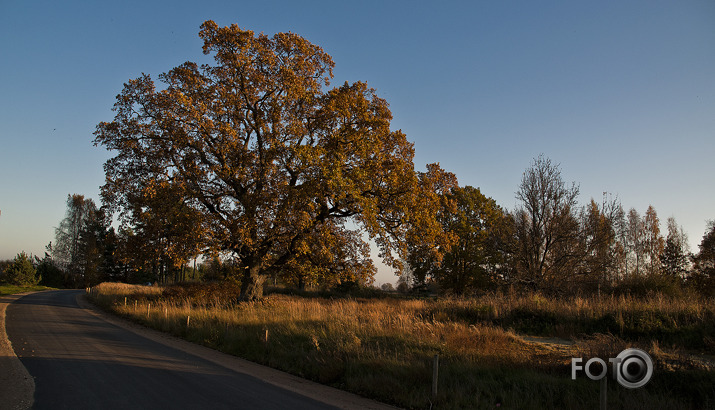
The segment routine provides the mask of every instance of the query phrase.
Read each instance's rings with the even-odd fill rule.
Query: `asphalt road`
[[[337,408],[320,401],[274,385],[260,379],[141,335],[109,322],[79,306],[76,299],[80,291],[52,291],[31,294],[19,299],[6,308],[6,331],[16,354],[35,381],[34,409],[150,409],[169,408],[192,409],[320,409]]]

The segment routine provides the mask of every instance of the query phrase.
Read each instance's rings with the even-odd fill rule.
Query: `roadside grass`
[[[4,295],[8,295],[27,292],[49,290],[55,290],[55,288],[37,285],[31,286],[4,285],[0,285],[0,296]]]
[[[471,299],[443,299],[431,304],[429,313],[438,319],[468,323],[488,323],[523,334],[570,339],[579,339],[592,334],[609,334],[632,343],[650,344],[690,350],[715,355],[715,299],[692,295],[685,297],[669,297],[658,294],[648,298],[621,296],[557,298],[548,298],[538,294],[526,295],[493,294]]]
[[[260,302],[236,303],[237,284],[196,285],[166,288],[104,283],[92,289],[89,296],[99,306],[153,328],[244,358],[384,402],[408,408],[598,408],[599,384],[584,377],[571,381],[570,357],[615,357],[625,346],[640,347],[649,352],[656,362],[656,372],[647,386],[634,390],[625,389],[611,381],[608,390],[610,408],[715,408],[715,372],[663,348],[658,338],[669,332],[656,331],[647,334],[650,318],[668,317],[667,328],[680,329],[682,322],[713,336],[704,322],[712,318],[713,304],[705,300],[691,304],[667,300],[657,301],[576,299],[568,301],[545,298],[541,296],[490,295],[474,299],[330,298],[272,294]],[[593,328],[602,329],[599,318],[620,311],[624,329],[634,329],[635,338],[627,341],[614,333],[588,332]],[[526,342],[515,333],[533,329],[541,336],[580,337],[576,346],[561,346]],[[438,396],[431,397],[433,355],[440,355]]]

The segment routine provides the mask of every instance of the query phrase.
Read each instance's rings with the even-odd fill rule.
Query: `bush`
[[[5,272],[7,268],[13,264],[13,260],[0,260],[0,283],[4,283],[6,282],[5,277]]]
[[[638,297],[648,297],[655,294],[662,294],[671,297],[678,297],[683,296],[683,287],[681,281],[677,278],[664,275],[646,275],[642,276],[632,276],[625,279],[613,289],[615,294],[620,295],[630,295]]]
[[[16,256],[12,264],[5,269],[4,275],[4,281],[10,284],[21,286],[38,284],[40,280],[36,275],[36,271],[29,257],[23,252],[22,252]]]
[[[189,300],[194,304],[200,306],[231,304],[239,300],[241,291],[241,283],[235,280],[225,280],[206,283],[181,283],[172,285],[165,288],[162,294],[164,298],[175,301],[184,300]]]

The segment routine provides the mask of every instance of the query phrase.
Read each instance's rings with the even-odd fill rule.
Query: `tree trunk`
[[[268,276],[262,273],[260,264],[255,263],[251,263],[245,270],[242,280],[241,296],[240,297],[242,301],[252,301],[261,299],[263,296],[264,283]]]

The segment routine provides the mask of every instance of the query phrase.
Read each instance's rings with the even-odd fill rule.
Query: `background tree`
[[[104,209],[98,209],[92,199],[85,199],[83,195],[74,194],[68,195],[66,215],[55,230],[56,235],[54,244],[50,243],[47,247],[47,255],[42,261],[38,260],[38,267],[46,271],[46,280],[54,286],[75,287],[83,287],[92,286],[102,281],[124,279],[124,269],[119,257],[121,245],[121,239],[111,226]]]
[[[111,227],[103,229],[100,233],[99,241],[101,244],[101,248],[102,254],[99,269],[102,275],[102,280],[111,281],[122,281],[124,277],[124,272],[123,265],[117,257],[121,246],[119,237],[114,228],[110,226]]]
[[[650,204],[643,218],[644,235],[643,240],[644,249],[648,260],[648,273],[651,275],[657,275],[660,271],[660,258],[665,246],[665,242],[660,232],[660,221],[655,208]]]
[[[628,256],[628,234],[626,214],[622,205],[619,201],[613,211],[613,227],[615,238],[615,242],[613,246],[612,254],[614,259],[613,263],[615,272],[615,280],[618,282],[622,281],[627,275],[629,267]]]
[[[631,208],[628,213],[627,220],[627,239],[626,246],[628,258],[634,262],[630,264],[632,266],[632,274],[636,276],[640,276],[645,257],[645,247],[644,242],[645,230],[643,222],[638,212],[633,208]],[[631,272],[626,272],[627,276]]]
[[[441,289],[460,294],[476,290],[491,288],[497,283],[500,270],[505,261],[497,234],[500,226],[506,223],[507,215],[494,200],[483,195],[478,188],[467,186],[463,188],[457,187],[451,189],[449,199],[455,206],[453,210],[445,212],[441,220],[445,231],[453,233],[456,239],[439,265],[433,267],[430,274],[437,282]]]
[[[55,229],[55,242],[52,248],[52,256],[57,266],[67,273],[68,280],[66,286],[86,286],[85,275],[88,274],[88,280],[95,280],[97,259],[96,239],[89,236],[96,234],[97,224],[101,224],[103,217],[92,199],[85,199],[83,195],[77,194],[68,195],[65,218],[60,222],[59,227]]]
[[[578,255],[579,224],[576,215],[576,200],[580,189],[573,183],[569,186],[563,181],[559,167],[542,155],[533,161],[532,165],[524,172],[521,183],[516,195],[521,204],[514,214],[514,224],[518,245],[516,252],[518,282],[532,288],[554,287],[563,285],[573,274],[572,268]]]
[[[715,221],[709,221],[707,230],[703,237],[699,247],[699,253],[692,258],[694,263],[692,276],[689,282],[694,285],[696,289],[705,294],[711,296],[715,295]]]
[[[409,268],[401,273],[397,281],[397,285],[396,290],[401,293],[405,294],[411,291],[414,280],[414,278]]]
[[[668,233],[665,242],[665,246],[660,257],[661,267],[662,272],[670,277],[680,280],[684,280],[689,269],[689,263],[690,257],[687,242],[687,236],[682,228],[678,226],[674,217],[668,217],[667,224]]]
[[[301,243],[327,222],[350,218],[376,242],[385,261],[397,268],[397,256],[406,255],[405,237],[408,231],[419,224],[424,242],[434,242],[443,234],[432,219],[438,205],[422,192],[412,161],[413,149],[402,132],[390,130],[391,113],[386,102],[364,83],[348,84],[323,92],[332,76],[333,60],[321,48],[292,33],[279,33],[271,37],[233,26],[223,28],[208,20],[201,27],[204,54],[213,54],[215,65],[186,63],[158,76],[164,84],[159,92],[148,75],[129,81],[117,98],[114,121],[97,125],[95,143],[117,153],[105,164],[106,182],[102,190],[103,201],[115,210],[130,208],[132,195],[158,184],[171,184],[185,200],[185,204],[200,214],[207,229],[202,239],[208,248],[232,253],[242,268],[242,298],[253,299],[262,296],[262,286],[270,271],[291,261],[299,254]]]
[[[5,271],[9,266],[13,264],[13,260],[8,259],[6,260],[0,260],[0,283],[1,283],[5,281],[4,277]]]
[[[81,276],[81,280],[76,285],[87,287],[95,285],[107,279],[107,276],[104,271],[105,243],[107,228],[103,211],[95,208],[87,217],[84,225],[80,233],[79,248],[79,254],[75,256],[76,258],[75,262]]]
[[[20,286],[31,285],[36,285],[42,279],[36,276],[36,270],[32,263],[31,258],[24,252],[20,252],[14,259],[12,264],[5,268],[4,275],[4,279],[7,283]]]
[[[376,269],[370,256],[370,246],[362,240],[360,232],[336,224],[343,221],[331,221],[317,226],[315,231],[310,235],[305,237],[297,247],[294,257],[287,263],[281,267],[280,276],[285,282],[302,290],[309,286],[331,287],[344,282],[352,282],[365,286],[372,284]]]
[[[413,229],[408,232],[407,240],[408,248],[408,256],[401,261],[399,273],[401,277],[407,274],[412,287],[425,285],[425,281],[429,278],[433,278],[436,270],[440,268],[443,256],[451,249],[457,239],[457,235],[448,226],[448,222],[457,210],[455,202],[451,191],[459,187],[456,176],[443,170],[436,164],[429,164],[427,172],[419,174],[420,185],[425,196],[424,200],[425,204],[439,204],[433,212],[425,215],[429,217],[434,217],[438,225],[434,229],[444,232],[440,242],[422,240],[424,232],[420,229]]]
[[[129,226],[121,226],[117,232],[117,242],[113,257],[118,271],[122,281],[130,283],[141,283],[152,282],[158,279],[153,258],[154,250],[147,250],[147,243],[143,241],[142,237],[136,235],[133,227]]]
[[[137,265],[151,267],[151,281],[158,280],[165,283],[169,277],[178,282],[182,279],[181,274],[189,260],[199,255],[203,248],[204,228],[202,215],[188,204],[183,190],[168,181],[151,181],[139,191],[127,196],[129,207],[125,211],[124,218],[133,228],[133,241],[140,247],[143,260]]]
[[[67,278],[64,271],[57,266],[51,255],[52,248],[50,243],[42,259],[35,257],[35,262],[37,273],[36,272],[37,277],[41,278],[40,284],[49,287],[59,288],[64,287]]]
[[[593,198],[584,209],[581,216],[583,249],[583,255],[580,259],[580,271],[585,277],[588,282],[595,283],[604,286],[612,284],[617,276],[617,255],[620,251],[617,245],[617,236],[616,227],[619,218],[622,214],[622,209],[617,200],[608,201],[604,200],[600,208]]]

